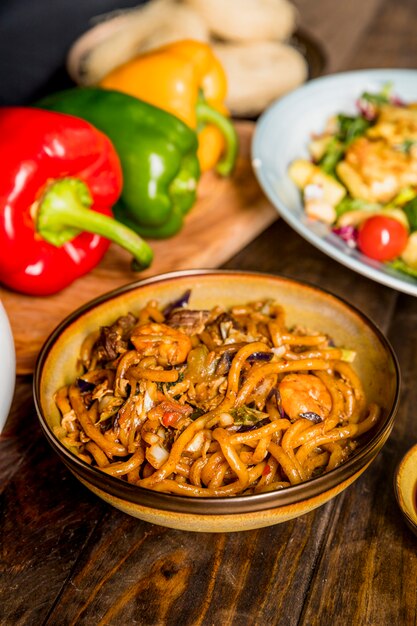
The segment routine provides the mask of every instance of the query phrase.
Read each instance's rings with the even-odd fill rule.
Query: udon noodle
[[[304,481],[335,468],[349,457],[357,444],[357,439],[377,423],[380,412],[378,405],[367,403],[361,382],[351,364],[356,354],[348,349],[337,347],[327,335],[298,326],[287,328],[283,308],[274,301],[260,301],[224,309],[217,305],[211,310],[188,309],[188,292],[180,301],[162,309],[156,301],[151,301],[135,315],[130,313],[85,338],[80,351],[81,374],[73,383],[58,390],[55,400],[62,417],[56,433],[80,458],[104,472],[133,484],[154,490],[197,497],[242,495],[281,489]]]

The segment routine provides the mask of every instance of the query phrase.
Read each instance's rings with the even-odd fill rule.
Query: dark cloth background
[[[132,7],[141,4],[147,0],[70,0],[0,0],[0,105],[13,105],[28,104],[50,92],[74,85],[65,70],[65,57],[71,45],[80,35],[91,27],[94,17],[116,10]]]

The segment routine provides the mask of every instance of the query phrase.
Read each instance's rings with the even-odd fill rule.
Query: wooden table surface
[[[392,435],[370,468],[345,492],[312,513],[280,525],[245,533],[203,534],[171,530],[134,519],[106,505],[75,480],[48,445],[40,430],[32,403],[31,377],[19,377],[5,436],[0,439],[0,487],[2,495],[0,583],[0,625],[135,625],[286,625],[412,625],[417,623],[417,540],[406,527],[395,501],[392,484],[394,468],[405,451],[417,440],[417,300],[365,279],[322,254],[292,231],[282,219],[277,221],[223,267],[265,271],[310,281],[343,296],[375,320],[389,338],[399,358],[403,377],[400,409]],[[352,0],[348,2],[297,0],[301,27],[319,41],[327,56],[326,73],[365,67],[416,67],[417,58],[417,4],[415,0]]]

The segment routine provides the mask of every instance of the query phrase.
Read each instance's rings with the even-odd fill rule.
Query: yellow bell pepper
[[[207,44],[191,40],[185,40],[172,43],[140,55],[114,70],[100,82],[100,87],[124,92],[165,110],[176,116],[198,132],[199,143],[198,154],[201,170],[205,171],[215,167],[220,174],[227,175],[232,171],[236,160],[238,143],[236,131],[229,117],[224,103],[227,89],[227,81],[223,67]]]

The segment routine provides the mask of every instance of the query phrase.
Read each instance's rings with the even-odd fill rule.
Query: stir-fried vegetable
[[[407,243],[408,233],[402,224],[397,220],[388,216],[376,215],[363,222],[359,230],[358,239],[358,247],[364,254],[374,259],[381,261],[388,261],[394,259],[401,254]]]

